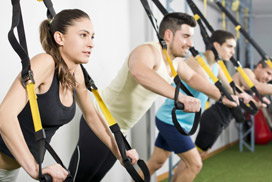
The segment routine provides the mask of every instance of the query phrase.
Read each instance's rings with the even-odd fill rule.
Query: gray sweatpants
[[[19,167],[18,169],[10,170],[8,170],[0,169],[0,182],[15,182],[19,173]]]

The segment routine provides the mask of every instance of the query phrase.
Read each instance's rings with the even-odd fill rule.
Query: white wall
[[[263,15],[257,15],[253,16],[253,39],[255,40],[268,56],[272,56],[272,48],[271,43],[272,39],[271,35],[272,19],[272,10],[271,13],[267,15],[261,16]],[[256,48],[253,48],[253,53],[255,65],[260,59],[261,61],[261,57],[255,49]]]

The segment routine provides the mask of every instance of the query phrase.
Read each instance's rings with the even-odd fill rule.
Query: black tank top
[[[37,98],[39,110],[43,128],[44,128],[46,135],[46,140],[49,142],[56,131],[59,127],[67,123],[72,120],[75,114],[75,108],[76,110],[75,101],[75,90],[73,93],[73,102],[71,106],[67,107],[62,104],[59,97],[59,81],[57,75],[57,71],[55,71],[53,79],[51,86],[47,92],[43,94],[37,94]],[[31,152],[37,161],[37,155],[38,151],[37,142],[35,141],[34,130],[34,126],[31,113],[29,101],[24,108],[18,116],[18,118],[24,137],[29,148]],[[1,136],[0,139],[0,151],[9,156],[13,158],[13,156],[6,146]]]

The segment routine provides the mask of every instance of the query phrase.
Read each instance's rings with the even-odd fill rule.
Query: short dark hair
[[[262,66],[262,68],[264,68],[268,67],[267,63],[263,60],[261,60],[255,65],[254,66],[254,70],[260,63]]]
[[[217,42],[218,43],[221,45],[225,42],[226,42],[227,39],[235,39],[235,36],[231,33],[227,31],[223,30],[217,30],[213,32],[211,36],[211,43]]]
[[[159,29],[159,34],[160,38],[163,38],[166,30],[169,29],[175,34],[176,31],[180,29],[181,25],[186,24],[192,27],[194,27],[196,26],[196,22],[194,18],[191,16],[185,13],[177,12],[173,12],[175,13],[170,13],[164,16],[160,24]]]

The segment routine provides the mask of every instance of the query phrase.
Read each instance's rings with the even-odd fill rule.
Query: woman
[[[43,126],[46,132],[47,139],[49,142],[57,129],[64,124],[68,123],[73,117],[75,113],[75,100],[81,109],[85,119],[94,132],[111,150],[118,159],[121,159],[116,143],[108,127],[102,118],[93,107],[89,93],[84,83],[84,79],[80,64],[88,63],[93,46],[94,33],[93,26],[88,15],[80,10],[74,9],[72,10],[64,10],[57,14],[53,20],[47,20],[43,21],[40,27],[40,38],[42,46],[46,53],[39,54],[31,59],[31,67],[34,74],[36,92]],[[0,106],[0,181],[15,181],[17,176],[19,167],[23,167],[26,172],[34,179],[38,179],[39,175],[38,165],[35,159],[37,159],[37,145],[34,136],[34,128],[28,101],[27,93],[21,82],[21,76],[19,74],[4,99]],[[42,172],[51,175],[54,182],[63,181],[67,175],[67,171],[58,164],[55,164],[50,166],[43,168]],[[127,152],[128,157],[132,159],[132,164],[136,163],[138,159],[137,152],[133,149]]]

